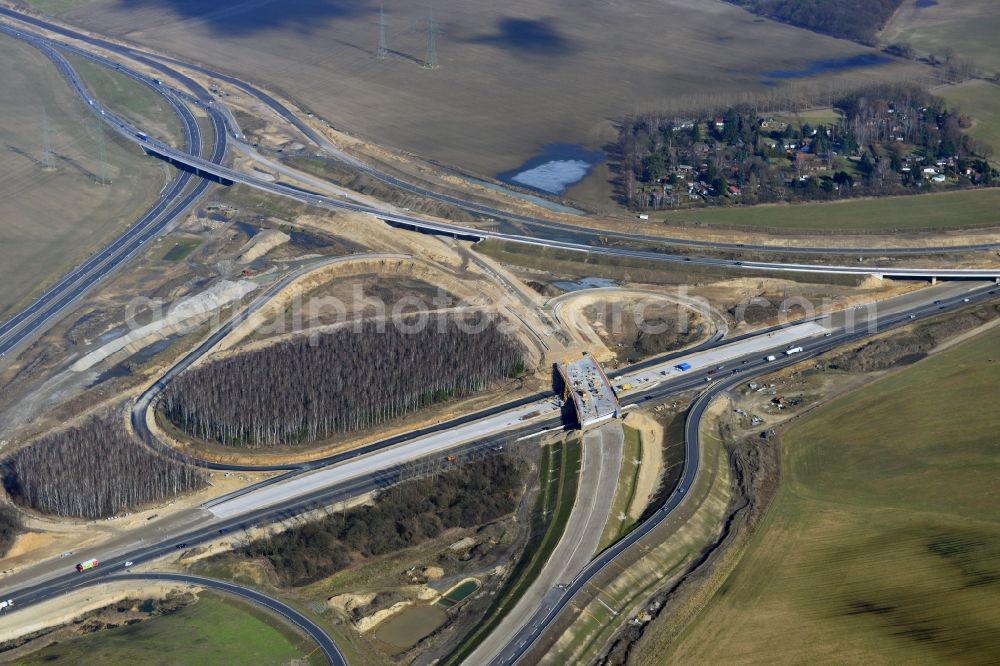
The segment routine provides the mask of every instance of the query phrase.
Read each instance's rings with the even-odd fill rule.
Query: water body
[[[810,62],[803,69],[775,70],[765,72],[766,76],[775,79],[784,79],[801,78],[824,73],[840,71],[850,69],[870,67],[881,65],[892,62],[892,58],[878,53],[868,53],[844,58],[819,59]]]
[[[548,200],[534,195],[522,193],[490,182],[458,174],[454,174],[458,177],[466,181],[492,190],[503,194],[521,199],[555,212],[560,212],[574,214],[586,214],[582,210],[554,202]]]
[[[463,582],[449,590],[437,603],[444,608],[450,608],[458,604],[480,588],[479,582],[474,579],[463,581]]]
[[[937,0],[915,0],[915,7],[919,9],[931,7],[939,4]]]
[[[377,639],[399,649],[408,649],[436,630],[446,622],[448,616],[444,610],[436,606],[414,606],[405,609],[396,615],[381,623],[375,631],[375,635]]]
[[[550,284],[565,291],[570,292],[579,291],[587,289],[614,287],[618,284],[615,280],[604,278],[590,277],[586,277],[573,281],[555,281]]]
[[[570,186],[583,180],[591,171],[593,167],[603,161],[604,155],[602,150],[591,150],[579,144],[552,143],[545,146],[541,153],[530,159],[516,169],[498,174],[498,178],[504,182],[529,188],[549,194],[562,194]]]
[[[245,222],[240,221],[236,221],[233,226],[239,231],[245,234],[250,238],[252,238],[260,232],[260,228]]]

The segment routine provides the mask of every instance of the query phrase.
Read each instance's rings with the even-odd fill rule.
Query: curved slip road
[[[188,584],[224,592],[255,603],[282,617],[301,630],[315,641],[331,666],[347,666],[347,662],[343,654],[330,636],[322,627],[299,611],[281,601],[250,588],[219,580],[186,574],[151,572],[149,573],[117,573],[101,580],[89,582],[89,585],[125,580],[130,581],[164,581]]]

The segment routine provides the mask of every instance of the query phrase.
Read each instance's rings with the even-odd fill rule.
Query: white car
[[[134,562],[132,561],[127,561],[124,563],[124,567],[127,568],[133,566]]]

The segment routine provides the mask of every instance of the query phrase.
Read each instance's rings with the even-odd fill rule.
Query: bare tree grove
[[[15,501],[41,512],[79,518],[101,518],[110,516],[201,487],[205,478],[199,469],[163,457],[147,449],[133,439],[119,420],[110,415],[100,417],[92,417],[82,425],[46,436],[12,455],[5,463],[5,486]]]
[[[187,371],[175,379],[165,391],[162,404],[165,414],[174,424],[196,437],[251,449],[313,441],[341,433],[367,429],[440,401],[481,391],[501,380],[519,374],[524,368],[524,349],[518,341],[501,330],[495,320],[456,320],[445,317],[431,320],[414,332],[400,326],[371,323],[290,341],[236,355]]]

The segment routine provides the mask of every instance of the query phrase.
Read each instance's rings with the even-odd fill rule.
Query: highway
[[[201,104],[209,108],[213,101],[211,95],[197,82],[165,64],[170,63],[227,82],[259,100],[279,117],[292,125],[314,144],[346,164],[388,184],[419,195],[456,205],[478,214],[525,225],[538,233],[538,237],[567,235],[593,242],[605,237],[658,245],[738,252],[775,252],[783,254],[827,254],[868,256],[925,255],[946,252],[965,252],[1000,248],[1000,241],[985,243],[948,246],[898,247],[875,248],[869,247],[793,246],[718,242],[653,235],[625,233],[556,222],[512,213],[487,205],[434,191],[383,172],[341,150],[271,95],[238,78],[195,64],[114,43],[8,8],[0,7],[0,15],[59,34],[149,66],[180,82],[194,92]]]
[[[72,569],[72,561],[55,559],[6,577],[7,584],[19,588],[6,590],[3,596],[17,600],[17,609],[49,599],[120,571],[126,560],[144,564],[176,552],[181,543],[185,549],[255,526],[271,524],[391,485],[414,473],[413,463],[431,460],[447,466],[446,456],[456,455],[459,462],[495,452],[498,446],[537,433],[565,427],[560,413],[553,411],[551,416],[527,421],[523,427],[508,426],[491,435],[479,428],[484,436],[471,442],[458,435],[455,443],[445,445],[439,432],[427,447],[420,439],[351,458],[349,462],[294,476],[235,498],[223,498],[174,521],[181,527],[172,533],[155,531],[152,523],[145,539],[131,533],[116,546],[111,544],[75,554],[74,561],[97,556],[102,562],[101,568],[82,575]],[[737,357],[730,363],[738,374],[725,376],[724,382],[711,385],[708,394],[714,394],[734,384],[811,357],[840,344],[862,338],[920,318],[951,310],[995,296],[998,290],[993,285],[971,289],[963,285],[942,285],[925,293],[909,294],[885,305],[872,327],[865,322],[858,329],[839,329],[829,337],[818,336],[815,327],[807,329],[811,337],[796,343],[804,347],[803,353],[768,363],[759,348],[742,363]],[[492,663],[510,663],[524,653],[571,599],[602,568],[650,531],[683,501],[684,492],[692,486],[698,473],[698,441],[689,434],[700,416],[695,407],[689,419],[685,466],[680,483],[661,510],[624,540],[595,559],[561,594],[546,596],[546,602]],[[623,407],[701,388],[709,383],[708,366],[701,364],[702,370],[694,370],[622,396]],[[799,322],[770,331],[787,331],[816,322]],[[791,337],[769,350],[780,355]],[[838,313],[826,326],[837,326],[836,319],[845,319],[849,313]],[[640,372],[659,372],[652,367],[643,367]],[[708,404],[704,395],[694,406]],[[745,342],[762,336],[742,336]],[[930,302],[937,295],[939,303]]]
[[[312,508],[321,507],[387,486],[406,476],[415,461],[443,460],[451,454],[462,458],[490,453],[499,445],[540,432],[565,427],[558,409],[521,421],[519,416],[537,411],[528,404],[511,413],[502,413],[445,431],[438,429],[425,437],[411,438],[397,445],[373,445],[368,453],[350,453],[345,461],[291,476],[232,498],[223,498],[184,518],[189,522],[171,536],[161,534],[157,543],[124,543],[113,553],[110,545],[86,556],[94,556],[113,566],[128,560],[145,563],[175,551],[175,544],[196,545],[219,537],[221,530],[229,531],[279,521]],[[740,347],[752,351],[743,365],[737,356],[730,363],[737,380],[744,380],[825,351],[833,346],[862,338],[912,320],[908,316],[924,317],[963,306],[967,297],[972,303],[995,296],[997,289],[991,286],[970,290],[967,285],[945,285],[906,296],[885,304],[872,327],[865,323],[849,330],[839,329],[828,338],[818,332],[838,325],[837,319],[846,317],[847,313],[836,314],[824,328],[814,328],[806,321],[777,329],[785,332],[805,325],[806,340],[791,332],[773,346]],[[22,606],[55,596],[81,583],[81,577],[65,562],[49,561],[7,578],[9,585],[21,585],[20,590],[4,592]],[[674,374],[668,381],[646,382],[643,388],[622,395],[622,405],[637,404],[704,387],[712,368],[701,362],[700,369]],[[771,363],[764,362],[762,349],[780,354],[793,341],[805,348],[803,353]],[[697,468],[697,461],[689,463],[679,489],[689,487]],[[661,366],[642,367],[639,373],[659,373],[670,368]],[[761,336],[744,336],[742,344],[757,337],[769,338],[767,331]],[[86,574],[91,577],[106,575],[100,570]],[[679,357],[696,360],[697,353]],[[929,302],[937,295],[940,303]],[[630,538],[642,533],[641,527]],[[676,492],[671,501],[679,501]]]
[[[136,143],[148,152],[225,183],[242,183],[270,193],[321,207],[371,214],[398,227],[474,241],[490,238],[516,243],[578,252],[752,271],[855,275],[928,279],[935,278],[1000,279],[1000,268],[966,269],[938,269],[854,265],[842,266],[778,262],[745,261],[612,247],[484,230],[432,220],[310,193],[284,184],[265,181],[220,164],[225,154],[227,133],[240,137],[238,130],[202,86],[161,64],[157,66],[171,75],[178,75],[194,92],[193,100],[207,110],[215,126],[216,147],[209,159],[199,157],[200,134],[196,122],[185,107],[164,90],[159,90],[182,116],[189,136],[189,150],[179,150],[156,140],[101,107],[87,91],[72,68],[52,47],[49,40],[0,25],[4,32],[34,44],[52,58],[79,95],[93,112],[123,136]],[[183,172],[153,210],[105,249],[51,287],[33,303],[0,326],[0,359],[27,340],[131,256],[148,240],[161,232],[203,193],[208,184],[203,181],[164,213],[173,198],[181,193],[190,176]],[[156,89],[162,86],[143,75],[78,48],[61,45],[97,62],[116,69]],[[301,129],[308,129],[313,140],[326,141],[271,97],[257,90],[266,103]],[[146,55],[116,46],[117,51],[139,59],[145,64],[157,64]],[[709,243],[715,249],[759,250],[768,248],[738,244],[731,246]],[[29,18],[0,7],[0,14],[25,20]],[[108,48],[115,45],[88,37],[89,42]],[[30,19],[30,22],[53,30],[58,26]],[[824,252],[843,255],[847,250],[826,248]],[[653,240],[643,236],[617,235],[624,238]],[[63,33],[80,39],[85,36],[62,29]],[[923,248],[923,252],[931,252],[934,248]],[[967,246],[980,249],[990,246]]]
[[[756,261],[693,256],[648,250],[628,249],[520,235],[469,227],[363,205],[303,191],[285,184],[265,180],[178,150],[149,137],[140,131],[123,124],[119,130],[151,154],[157,155],[175,164],[185,165],[201,174],[207,174],[225,183],[240,183],[266,192],[323,208],[370,214],[394,226],[419,232],[441,235],[475,242],[492,239],[527,245],[592,254],[598,254],[647,260],[755,271],[866,276],[875,274],[880,277],[918,279],[947,278],[976,279],[1000,279],[1000,267],[961,269],[890,266],[874,266],[866,264],[835,265]]]
[[[661,508],[622,540],[593,560],[570,585],[549,596],[519,631],[508,639],[505,647],[489,661],[490,666],[504,666],[516,663],[524,657],[559,614],[591,580],[627,550],[641,546],[641,540],[661,523],[685,501],[688,492],[696,483],[700,469],[700,427],[705,411],[715,398],[743,383],[826,352],[838,346],[869,337],[872,333],[866,326],[860,330],[838,329],[832,335],[802,342],[803,351],[790,356],[782,355],[780,346],[776,351],[777,359],[769,362],[759,355],[746,359],[746,364],[740,362],[730,374],[723,374],[702,392],[690,406],[685,423],[685,457],[683,470],[676,487]],[[965,293],[891,313],[878,319],[877,331],[883,331],[965,305],[990,300],[996,297],[998,290],[991,286],[976,288]],[[621,400],[623,405],[646,400],[646,396],[635,396]]]
[[[563,426],[558,408],[527,418],[539,404],[524,402],[515,407],[434,427],[419,436],[408,435],[354,452],[298,466],[264,485],[217,501],[190,518],[198,525],[154,544],[133,547],[103,559],[102,569],[84,575],[73,573],[35,576],[41,579],[8,594],[23,607],[115,574],[126,559],[146,563],[176,551],[177,543],[188,547],[215,539],[229,531],[279,521],[307,510],[375,490],[404,478],[413,461],[488,454],[504,441]],[[742,261],[590,245],[578,242],[482,230],[320,196],[278,183],[269,183],[219,164],[225,156],[227,132],[238,132],[222,111],[209,111],[216,128],[216,146],[210,159],[200,158],[200,135],[190,111],[181,112],[188,137],[188,150],[180,150],[149,137],[105,109],[91,97],[68,63],[44,40],[19,34],[41,48],[57,65],[87,105],[109,125],[148,152],[224,182],[239,183],[324,208],[372,214],[398,227],[476,241],[488,238],[571,251],[754,270],[917,278],[999,278],[1000,269],[875,268],[867,266]],[[744,357],[723,356],[729,364],[738,363],[734,373],[720,380],[709,374],[724,344],[697,360],[691,372],[679,374],[657,362],[632,371],[647,380],[621,398],[627,406],[708,385],[690,410],[686,430],[686,462],[680,483],[663,508],[621,542],[601,555],[559,594],[548,595],[531,620],[511,638],[491,663],[506,664],[519,660],[579,590],[621,553],[635,545],[684,500],[684,494],[697,479],[699,468],[698,424],[711,397],[741,382],[871,334],[871,330],[826,329],[831,337],[814,328],[781,327],[770,343],[759,335],[741,337],[757,346]],[[0,356],[17,347],[119,266],[192,204],[210,184],[203,178],[182,196],[192,176],[183,171],[156,206],[107,248],[64,277],[24,311],[0,327]],[[721,244],[606,232],[511,215],[495,209],[428,191],[383,174],[379,178],[418,193],[454,202],[476,212],[562,232],[589,233],[661,244],[684,245],[730,251],[792,251],[786,247]],[[923,303],[901,312],[878,315],[878,331],[963,305],[963,297],[975,301],[990,298],[990,287],[983,287],[933,303]],[[0,7],[0,13],[48,28],[151,64],[153,56],[87,37]],[[891,254],[895,249],[799,248],[795,250],[815,254]],[[326,141],[274,99],[273,109],[323,145]],[[804,348],[804,352],[769,363],[763,360],[765,350],[780,355],[792,340]],[[206,107],[213,106],[211,96],[194,94]],[[922,254],[957,248],[918,248]],[[994,248],[1000,244],[985,244],[960,249]],[[202,353],[216,344],[210,338],[202,349]],[[900,249],[899,254],[917,254],[911,249]]]
[[[147,242],[161,233],[199,198],[209,185],[207,181],[197,181],[193,188],[187,189],[193,177],[188,172],[180,171],[165,189],[154,206],[146,214],[103,249],[90,257],[50,287],[24,309],[0,325],[0,358],[4,357],[43,329],[101,281],[131,258]],[[48,43],[0,24],[0,31],[28,42],[40,50],[54,62],[82,101],[93,113],[105,120],[110,116],[93,98],[68,62]],[[185,133],[185,141],[192,154],[200,153],[202,144],[201,133],[196,120],[184,106],[165,95],[168,101],[181,118]],[[216,133],[211,159],[221,161],[226,151],[226,134]]]

